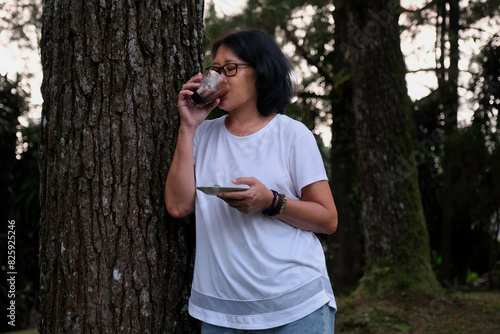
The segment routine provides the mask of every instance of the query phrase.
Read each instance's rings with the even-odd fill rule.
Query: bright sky
[[[40,88],[42,80],[42,71],[39,54],[36,52],[29,52],[26,50],[23,51],[18,48],[17,43],[11,43],[7,45],[0,43],[0,74],[4,75],[6,74],[11,79],[15,79],[17,73],[32,73],[33,77],[29,79],[25,78],[23,79],[23,83],[28,84],[31,88],[30,118],[40,118],[42,99],[40,91]],[[0,34],[0,41],[5,41],[6,39],[4,30]]]
[[[247,0],[212,0],[214,2],[216,10],[220,11],[226,14],[227,15],[232,15],[238,13],[245,4],[246,4]],[[210,0],[206,0],[207,4]]]

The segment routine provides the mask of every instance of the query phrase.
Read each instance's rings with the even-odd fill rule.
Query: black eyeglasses
[[[218,72],[219,74],[223,73],[227,77],[231,77],[236,75],[239,66],[249,66],[252,64],[246,63],[229,63],[222,66],[211,66],[206,68],[206,70],[212,70]]]

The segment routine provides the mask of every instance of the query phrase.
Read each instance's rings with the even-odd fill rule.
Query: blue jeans
[[[291,323],[278,327],[261,330],[240,330],[216,326],[205,323],[202,324],[201,330],[201,334],[334,334],[334,319],[335,315],[333,309],[328,306],[326,303],[324,306],[305,317]]]

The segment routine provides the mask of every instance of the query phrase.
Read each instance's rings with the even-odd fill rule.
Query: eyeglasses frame
[[[228,63],[221,66],[210,66],[205,69],[206,71],[211,70],[213,70],[219,73],[219,74],[224,73],[225,76],[228,77],[232,77],[236,75],[238,71],[238,67],[243,66],[251,66],[251,64],[249,63]],[[235,65],[235,73],[231,75],[228,75],[226,72],[225,67],[228,65]],[[218,70],[213,69],[215,68],[218,68]]]

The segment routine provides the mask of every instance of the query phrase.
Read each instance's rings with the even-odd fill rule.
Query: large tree
[[[407,160],[414,159],[412,127],[410,105],[405,79],[406,68],[400,46],[398,19],[398,0],[358,0],[349,2],[348,7],[350,43],[345,52],[350,54],[355,118],[355,127],[362,200],[362,212],[365,231],[366,268],[364,277],[357,292],[382,295],[403,289],[418,292],[436,293],[440,288],[431,270],[428,237],[421,201],[416,166]]]
[[[154,2],[88,1],[58,1],[48,0],[44,2],[41,51],[44,79],[42,87],[43,103],[40,150],[41,204],[40,255],[41,277],[40,300],[41,321],[39,328],[41,333],[191,333],[197,330],[197,324],[187,316],[186,306],[191,278],[194,243],[193,225],[188,221],[175,221],[166,215],[163,198],[163,187],[174,150],[178,121],[176,102],[182,83],[200,70],[203,58],[203,0]]]

